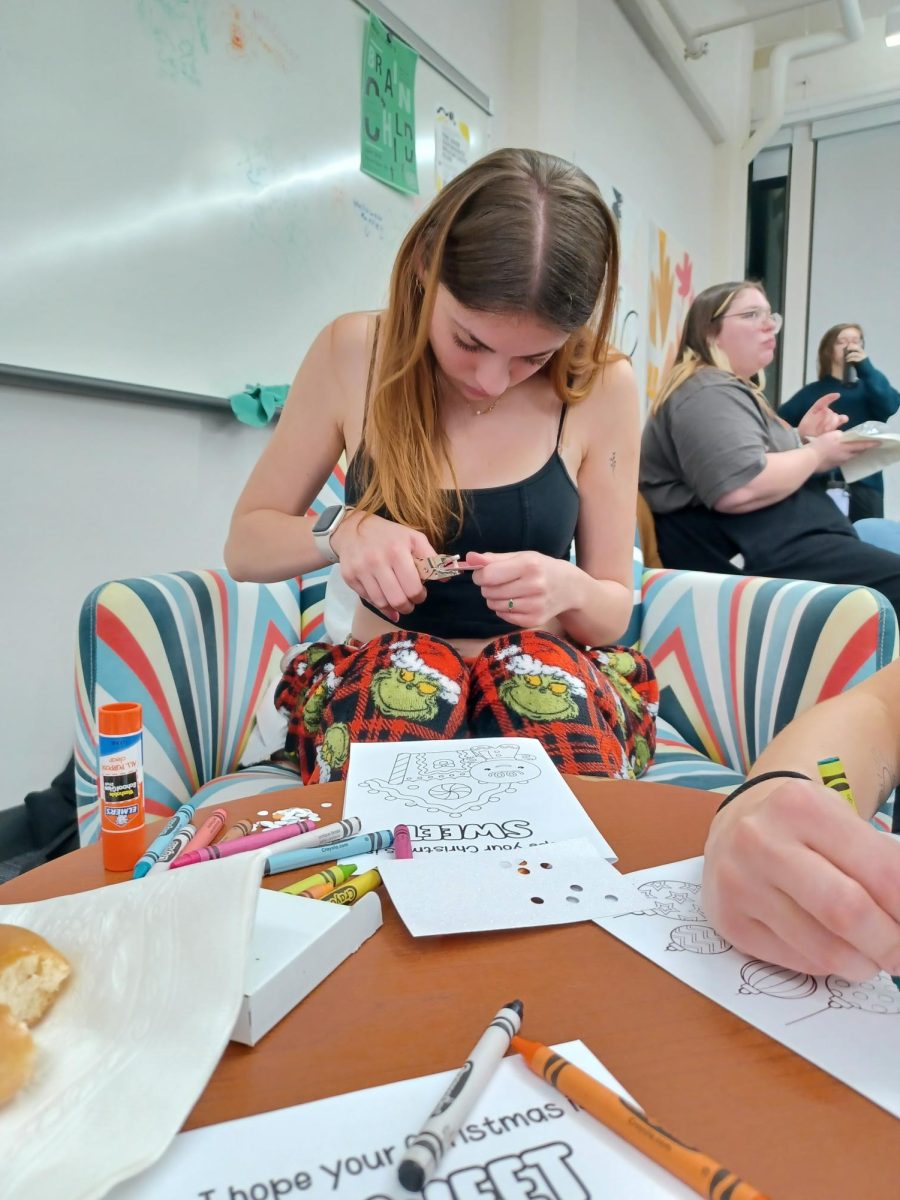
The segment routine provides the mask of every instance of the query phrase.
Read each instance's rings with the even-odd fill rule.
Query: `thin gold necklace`
[[[467,400],[465,396],[462,397],[466,404],[470,413],[476,416],[487,415],[493,411],[505,393],[500,393],[488,407],[479,409],[472,407],[471,403]]]

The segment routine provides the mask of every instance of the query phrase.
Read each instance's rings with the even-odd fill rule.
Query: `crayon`
[[[307,832],[314,823],[307,821],[302,821],[297,823],[275,827],[248,835],[243,838],[235,839],[226,843],[207,847],[180,856],[172,865],[173,869],[260,849],[275,842],[284,840],[297,834]]]
[[[167,823],[162,831],[151,843],[145,852],[137,861],[133,869],[133,878],[140,878],[147,874],[152,866],[159,861],[163,851],[177,832],[185,826],[194,817],[195,805],[189,801],[179,807]]]
[[[361,827],[361,820],[357,817],[351,817],[331,824],[315,827],[310,831],[294,836],[279,843],[277,847],[277,853],[286,853],[295,849],[324,846],[343,841],[359,832]]]
[[[158,861],[150,869],[148,874],[161,873],[169,870],[172,862],[185,848],[196,831],[195,826],[190,822],[180,830],[174,836],[162,853]]]
[[[279,890],[287,893],[297,895],[304,895],[312,888],[327,884],[328,888],[333,888],[351,876],[356,870],[356,864],[346,863],[327,868]]]
[[[821,760],[817,764],[822,783],[841,795],[854,811],[858,811],[857,805],[848,781],[841,759],[837,756]]]
[[[393,845],[395,859],[400,859],[404,860],[413,858],[413,852],[409,830],[407,825],[403,824],[398,824],[394,830],[394,847]]]
[[[300,898],[306,898],[314,900],[318,900],[326,898],[332,894],[339,885],[331,883],[319,883],[298,894]]]
[[[377,852],[378,850],[390,848],[393,842],[393,832],[388,829],[365,835],[361,834],[342,841],[319,847],[310,847],[271,855],[265,862],[263,875],[269,875],[294,870],[332,860]]]
[[[410,1192],[421,1191],[446,1152],[478,1098],[486,1086],[521,1025],[523,1006],[521,1001],[514,1000],[502,1008],[495,1016],[469,1055],[467,1062],[454,1077],[449,1087],[440,1099],[421,1130],[410,1143],[398,1167],[398,1178],[401,1185]]]
[[[371,869],[336,887],[325,898],[326,902],[338,904],[352,904],[361,897],[381,885],[382,880],[378,869]]]
[[[253,830],[254,821],[246,819],[239,821],[228,830],[223,835],[219,840],[219,844],[249,835]]]
[[[308,896],[311,891],[323,887],[331,890],[352,876],[357,869],[356,864],[346,863],[327,868],[279,890],[284,892],[300,896]]]
[[[512,1048],[521,1054],[532,1071],[592,1115],[608,1128],[659,1165],[665,1168],[700,1195],[712,1200],[768,1200],[764,1195],[705,1154],[680,1142],[640,1110],[561,1056],[542,1044],[515,1036],[511,1040]]]
[[[214,810],[197,830],[191,840],[184,849],[184,853],[203,848],[211,844],[224,827],[227,819],[227,813],[225,809],[219,808]]]

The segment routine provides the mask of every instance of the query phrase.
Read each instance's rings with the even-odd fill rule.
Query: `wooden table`
[[[252,1049],[231,1043],[184,1128],[192,1128],[461,1065],[491,1012],[516,995],[525,1002],[525,1036],[549,1043],[581,1038],[656,1119],[683,1139],[706,1150],[776,1200],[896,1200],[900,1195],[900,1124],[886,1112],[674,978],[592,924],[464,936],[412,939],[383,893],[384,927]],[[629,871],[700,854],[718,796],[666,785],[582,781],[570,780],[584,807],[618,853],[620,870]],[[12,903],[84,890],[125,878],[103,872],[98,846],[90,846],[0,886],[0,903]],[[342,809],[342,784],[278,793],[277,806],[308,805],[333,820]],[[228,805],[235,820],[274,806],[271,795]],[[282,887],[296,876],[282,874],[264,885]]]

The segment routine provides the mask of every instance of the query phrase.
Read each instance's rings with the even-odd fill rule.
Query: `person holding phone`
[[[833,411],[848,418],[844,428],[851,428],[868,420],[887,421],[900,407],[900,392],[895,390],[885,375],[874,367],[866,352],[863,328],[857,324],[836,324],[825,333],[818,347],[818,379],[801,389],[779,408],[779,415],[791,425],[798,426],[811,407],[824,396],[834,394],[835,398],[830,406]],[[853,522],[866,518],[881,518],[884,514],[884,486],[882,472],[877,472],[846,486],[849,496],[849,519]],[[834,476],[843,483],[840,471]]]

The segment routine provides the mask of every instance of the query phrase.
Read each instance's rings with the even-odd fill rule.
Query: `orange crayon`
[[[522,1055],[530,1069],[638,1150],[681,1180],[698,1194],[711,1200],[769,1200],[765,1195],[704,1153],[684,1144],[627,1101],[545,1045],[516,1036],[511,1039],[511,1047]]]
[[[297,894],[304,898],[317,899],[321,899],[326,897],[336,889],[337,884],[328,882],[324,882],[312,886]]]
[[[331,868],[326,868],[306,877],[295,883],[279,889],[283,892],[300,896],[306,896],[312,888],[325,885],[329,890],[333,890],[356,872],[356,864],[350,863],[338,864]]]
[[[186,853],[209,846],[215,839],[224,827],[227,819],[226,809],[218,808],[200,825],[181,853]]]

